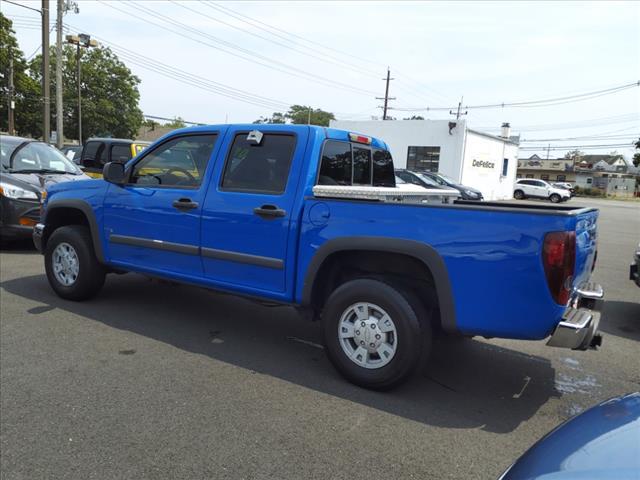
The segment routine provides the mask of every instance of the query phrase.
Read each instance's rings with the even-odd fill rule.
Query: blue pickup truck
[[[428,352],[434,333],[533,340],[548,338],[550,345],[583,350],[599,344],[598,324],[602,287],[589,282],[597,252],[596,209],[451,200],[444,194],[440,202],[404,202],[402,190],[395,188],[394,165],[386,144],[381,140],[346,131],[301,125],[220,125],[181,129],[164,136],[127,163],[105,164],[104,178],[56,185],[47,190],[41,223],[34,228],[34,241],[44,256],[48,281],[59,297],[82,301],[99,293],[108,272],[135,272],[251,297],[259,301],[293,305],[304,317],[324,323],[326,353],[339,372],[352,382],[372,389],[387,389],[406,379]]]

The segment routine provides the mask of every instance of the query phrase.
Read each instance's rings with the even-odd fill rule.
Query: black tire
[[[362,387],[377,390],[387,390],[406,380],[420,363],[421,353],[425,359],[431,344],[431,329],[428,318],[420,318],[427,313],[415,295],[375,279],[355,279],[345,283],[335,290],[327,300],[323,314],[324,338],[328,357],[337,370],[349,381]],[[366,302],[381,307],[393,321],[397,335],[395,352],[391,360],[386,365],[375,368],[366,368],[355,363],[342,348],[338,332],[342,316],[351,306],[360,302]]]
[[[518,200],[523,200],[525,197],[525,195],[523,191],[521,190],[517,190],[515,191],[514,192],[514,198]]]
[[[555,193],[550,195],[549,200],[553,203],[559,203],[562,199],[560,195]]]
[[[88,227],[73,225],[58,228],[53,232],[47,242],[45,252],[45,269],[49,283],[58,296],[64,299],[78,301],[89,299],[97,294],[101,289],[105,280],[106,270],[96,257],[91,236]],[[79,268],[76,280],[70,285],[65,285],[59,281],[54,272],[53,261],[53,252],[60,243],[66,243],[74,249],[77,256]]]

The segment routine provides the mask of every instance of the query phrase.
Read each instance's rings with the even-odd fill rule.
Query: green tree
[[[285,114],[279,112],[275,112],[269,117],[261,117],[253,122],[255,124],[285,124],[286,122]]]
[[[634,154],[632,162],[635,167],[640,167],[640,152]],[[640,150],[640,139],[636,142],[635,143],[635,148],[636,150]]]
[[[269,117],[261,117],[252,123],[257,124],[265,124],[269,123],[274,124],[283,124],[287,123],[298,124],[309,124],[323,126],[329,126],[330,120],[334,120],[335,118],[334,114],[320,109],[313,109],[312,107],[300,105],[294,105],[285,113],[279,112],[275,112]]]
[[[35,137],[42,135],[42,109],[41,88],[37,81],[27,75],[28,65],[21,50],[19,49],[11,21],[0,12],[0,131],[8,131],[9,68],[10,59],[13,59],[14,98],[15,105],[14,114],[16,134]]]
[[[403,118],[403,120],[424,120],[425,118],[419,115],[412,115],[411,117]]]
[[[81,49],[81,63],[82,130],[83,142],[90,136],[107,136],[127,138],[134,138],[144,120],[142,112],[138,105],[140,97],[138,87],[140,81],[118,57],[108,48]],[[63,109],[65,137],[78,139],[78,120],[77,107],[78,103],[77,84],[77,56],[75,47],[67,45],[63,50]],[[30,64],[31,77],[39,82],[41,77],[41,55],[37,55]],[[57,59],[52,47],[50,59],[52,72],[54,72]],[[55,86],[55,76],[51,75],[51,98],[54,98]],[[56,113],[52,107],[52,117]]]
[[[321,109],[314,109],[310,106],[296,105],[292,105],[285,115],[290,122],[294,124],[305,124],[309,123],[313,125],[324,126],[329,126],[330,120],[335,120],[335,117],[333,113],[325,111]]]
[[[163,124],[163,127],[168,127],[174,129],[178,129],[186,127],[186,125],[184,121],[181,117],[177,116],[179,117],[175,117],[173,121]]]

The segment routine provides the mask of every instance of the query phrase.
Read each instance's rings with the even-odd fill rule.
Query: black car
[[[81,170],[54,147],[46,143],[20,137],[0,135],[0,239],[5,241],[23,238],[31,238],[33,227],[40,219],[40,206],[44,191],[51,184],[72,180],[89,179]]]
[[[639,244],[634,254],[632,262],[630,266],[630,280],[634,281],[639,288],[640,286],[640,244]]]
[[[396,176],[402,179],[407,183],[417,185],[429,189],[439,189],[443,187],[428,177],[423,176],[420,172],[415,172],[404,169],[396,169],[395,172]]]
[[[75,162],[80,164],[88,175],[94,178],[101,178],[103,169],[105,164],[110,162],[125,163],[138,154],[150,144],[149,142],[115,138],[89,138],[86,142],[78,158],[74,158]]]
[[[446,176],[440,173],[428,172],[417,172],[419,175],[424,176],[432,180],[442,187],[446,187],[453,188],[460,191],[462,200],[483,200],[483,196],[481,192],[476,189],[458,183]]]
[[[80,158],[83,147],[80,145],[64,145],[61,149],[62,153],[70,160],[77,164],[80,164]]]

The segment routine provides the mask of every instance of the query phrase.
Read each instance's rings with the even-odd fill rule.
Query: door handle
[[[279,217],[283,217],[287,214],[285,210],[281,209],[274,205],[263,205],[260,207],[254,208],[253,213],[261,217],[269,217],[274,218]]]
[[[180,198],[180,199],[173,201],[172,206],[177,209],[180,210],[189,210],[194,209],[198,207],[198,203],[197,202],[193,202],[191,199],[187,198]]]

